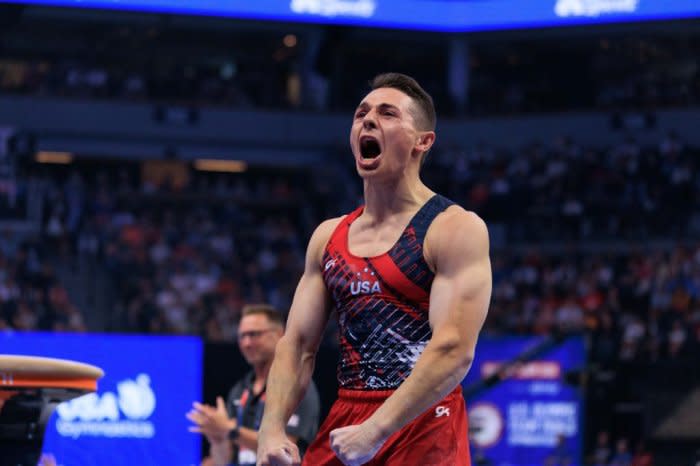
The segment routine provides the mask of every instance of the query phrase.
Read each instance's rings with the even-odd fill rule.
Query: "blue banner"
[[[91,8],[120,9],[138,11],[233,17],[244,19],[273,20],[293,22],[302,22],[459,32],[487,30],[530,28],[689,18],[700,16],[700,2],[696,0],[459,0],[257,0],[253,1],[231,0],[33,0],[24,1],[12,0],[8,3],[18,3]]]
[[[53,454],[58,465],[145,466],[200,464],[200,436],[188,432],[188,422],[185,415],[194,400],[201,400],[202,368],[202,345],[199,339],[185,337],[129,336],[85,334],[11,333],[0,333],[0,353],[61,358],[96,365],[104,370],[106,376],[98,381],[98,391],[60,404],[48,423],[43,452]]]
[[[470,445],[474,464],[487,464],[493,466],[532,466],[546,464],[566,464],[573,466],[582,464],[582,434],[583,402],[582,393],[578,387],[567,384],[564,379],[567,372],[582,369],[585,363],[585,350],[582,338],[571,338],[536,356],[532,360],[519,364],[506,371],[507,377],[498,383],[475,393],[467,402],[470,426]],[[512,337],[496,338],[482,337],[478,344],[476,358],[468,375],[463,382],[465,392],[502,368],[504,364],[516,358],[524,352],[543,343],[543,337]],[[485,462],[477,463],[476,458],[480,458]],[[558,461],[550,462],[554,457]]]

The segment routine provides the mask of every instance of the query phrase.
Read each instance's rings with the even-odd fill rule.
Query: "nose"
[[[364,130],[365,129],[374,129],[376,128],[376,124],[375,115],[373,111],[369,111],[364,117],[362,122]]]

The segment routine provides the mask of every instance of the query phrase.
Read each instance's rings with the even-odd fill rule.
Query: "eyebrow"
[[[379,110],[392,109],[400,112],[400,110],[397,106],[387,103],[382,103],[376,106]],[[370,104],[364,101],[360,103],[356,109],[357,112],[357,110],[370,108],[371,106]]]

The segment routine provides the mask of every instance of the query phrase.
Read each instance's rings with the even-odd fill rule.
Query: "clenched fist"
[[[373,458],[382,446],[385,440],[381,438],[375,428],[365,423],[366,424],[354,425],[336,429],[330,432],[330,446],[342,463],[347,466],[359,466],[367,462]]]

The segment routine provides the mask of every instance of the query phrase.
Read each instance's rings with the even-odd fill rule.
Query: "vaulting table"
[[[1,465],[24,466],[36,466],[41,453],[46,425],[56,406],[62,402],[95,391],[97,387],[97,380],[105,374],[99,367],[73,361],[60,359],[0,354],[0,460]]]

